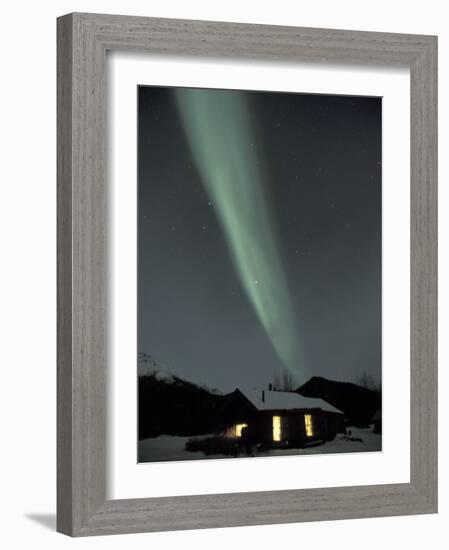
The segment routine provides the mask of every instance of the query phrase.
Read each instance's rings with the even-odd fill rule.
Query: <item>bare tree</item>
[[[278,390],[278,392],[281,388],[281,384],[280,379],[278,372],[273,375],[273,380],[272,385],[274,390]]]
[[[375,380],[373,376],[365,371],[359,375],[355,380],[355,383],[360,386],[373,391],[380,392],[381,386],[380,388],[380,383]]]
[[[293,379],[292,375],[289,371],[285,370],[283,372],[283,390],[286,391],[293,391],[294,387],[293,386]]]
[[[280,374],[276,372],[273,376],[273,380],[272,385],[274,390],[281,391],[294,391],[294,383],[292,375],[288,370],[282,370]]]

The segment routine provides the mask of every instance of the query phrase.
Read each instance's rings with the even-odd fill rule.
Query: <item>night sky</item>
[[[151,355],[157,362],[182,378],[227,392],[238,387],[266,387],[285,367],[244,285],[220,215],[226,207],[212,195],[199,161],[200,157],[214,169],[214,160],[221,156],[217,166],[225,166],[223,186],[228,173],[236,174],[235,183],[251,206],[251,194],[243,189],[248,181],[263,191],[263,201],[268,211],[279,267],[272,266],[277,279],[281,268],[286,280],[278,282],[289,302],[281,310],[290,310],[295,322],[288,315],[281,321],[300,351],[295,382],[301,383],[313,375],[344,381],[357,381],[364,372],[381,382],[381,98],[282,93],[227,91],[237,103],[246,107],[245,121],[235,120],[225,127],[218,122],[220,113],[211,114],[210,147],[194,147],[179,108],[183,90],[157,87],[138,87],[139,146],[138,217],[138,351]],[[260,201],[254,200],[253,212],[247,214],[253,224],[258,224]],[[256,171],[245,168],[245,157],[260,176],[260,183],[249,180]],[[270,248],[264,230],[260,228],[260,246]],[[240,123],[246,131],[228,139]],[[219,135],[230,144],[218,151],[220,140]],[[268,295],[268,304],[279,299]],[[221,114],[229,119],[229,109]],[[261,284],[253,273],[254,284]],[[243,170],[247,178],[238,179]]]

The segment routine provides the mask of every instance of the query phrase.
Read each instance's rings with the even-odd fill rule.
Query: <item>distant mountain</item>
[[[215,393],[208,389],[182,379],[159,365],[151,356],[141,353],[139,357],[138,405],[139,413],[139,439],[158,436],[163,434],[183,436],[207,434],[215,431],[219,427],[218,412],[222,405],[224,397]]]
[[[350,425],[363,426],[369,424],[377,411],[381,409],[381,394],[379,392],[362,387],[352,383],[334,381],[315,376],[303,385],[296,389],[296,392],[306,397],[315,397],[323,399],[332,405],[344,412],[348,422]]]

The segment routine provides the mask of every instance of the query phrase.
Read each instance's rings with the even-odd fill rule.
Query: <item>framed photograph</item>
[[[58,18],[58,531],[73,536],[204,528],[427,513],[437,511],[437,38],[430,36],[192,21],[76,13]]]

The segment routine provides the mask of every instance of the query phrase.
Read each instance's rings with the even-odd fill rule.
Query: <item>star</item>
[[[203,230],[206,230],[207,228],[204,224],[202,227]]]

